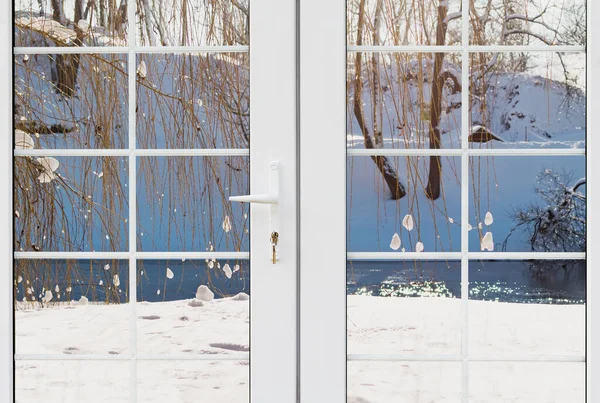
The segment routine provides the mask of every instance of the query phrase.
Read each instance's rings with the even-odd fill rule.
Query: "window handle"
[[[280,166],[279,161],[274,160],[270,162],[269,167],[269,182],[270,186],[269,193],[263,194],[255,194],[236,196],[230,196],[229,199],[232,202],[255,203],[260,204],[268,204],[270,209],[270,218],[269,216],[271,231],[269,230],[272,249],[271,260],[274,265],[279,258],[276,250],[277,244],[277,240],[279,236],[279,209],[278,207],[280,199],[279,195],[280,185],[280,179],[279,170]],[[273,242],[273,234],[277,234],[275,242]]]

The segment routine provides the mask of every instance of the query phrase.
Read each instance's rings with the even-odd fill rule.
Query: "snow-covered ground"
[[[493,69],[485,74],[483,79],[473,80],[470,97],[468,126],[483,125],[503,141],[493,141],[485,143],[469,143],[472,148],[585,148],[586,120],[585,53],[574,53],[564,58],[570,77],[570,86],[565,85],[565,78],[557,53],[527,53],[529,57],[528,67],[523,71],[504,71]],[[382,56],[380,61],[381,93],[378,105],[379,127],[383,140],[382,148],[402,148],[429,149],[431,79],[434,64],[428,54],[409,54],[400,56]],[[442,148],[461,148],[462,112],[462,92],[455,93],[449,84],[443,91],[440,127]],[[362,95],[365,119],[371,135],[375,130],[373,126],[372,72],[363,68],[364,89]],[[349,106],[347,116],[347,147],[352,148],[364,148],[364,139],[353,110]],[[444,63],[444,70],[455,76],[460,84],[461,76],[460,61],[457,55],[449,54]],[[354,101],[354,59],[350,59],[348,70],[349,103]],[[508,53],[498,57],[498,63],[515,55]],[[475,77],[479,72],[473,68],[470,74]]]
[[[139,361],[137,365],[138,402],[242,402],[248,400],[249,362],[240,356],[249,352],[249,302],[244,293],[240,296],[204,302],[203,306],[190,306],[190,300],[136,304],[138,356],[164,355],[193,357],[210,355],[215,360]],[[16,392],[17,402],[30,402],[42,399],[46,402],[125,402],[130,400],[128,388],[131,384],[130,342],[131,306],[127,304],[106,305],[65,303],[47,308],[20,304],[15,318],[17,354],[82,355],[114,356],[116,360],[17,360]],[[391,298],[349,295],[348,300],[348,354],[460,355],[460,300],[451,298]],[[585,305],[557,305],[521,304],[469,301],[470,330],[469,334],[470,352],[475,356],[545,355],[579,357],[584,354]],[[454,361],[353,361],[348,362],[348,402],[459,402],[461,394],[461,363]],[[472,402],[559,402],[570,403],[583,402],[584,363],[518,362],[471,362],[469,366],[469,395]]]

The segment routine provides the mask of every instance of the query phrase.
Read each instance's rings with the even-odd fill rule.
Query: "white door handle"
[[[270,224],[271,230],[270,237],[272,244],[273,263],[275,263],[278,258],[275,247],[276,247],[279,236],[279,210],[278,206],[279,202],[279,192],[280,188],[279,177],[279,170],[280,166],[278,161],[270,161],[269,168],[269,173],[270,177],[269,182],[270,186],[269,193],[265,194],[261,194],[236,196],[230,196],[229,200],[233,202],[239,202],[263,204],[270,204]],[[275,241],[273,244],[273,235],[276,234]]]
[[[233,202],[257,203],[260,204],[278,204],[278,197],[270,194],[258,194],[256,195],[232,196],[229,197],[229,200]]]

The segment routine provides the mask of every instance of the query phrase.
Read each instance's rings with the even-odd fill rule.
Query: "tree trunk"
[[[362,53],[357,51],[355,59],[354,103],[354,112],[355,116],[364,138],[365,146],[368,149],[380,148],[375,146],[372,138],[364,118],[364,112],[362,102],[362,90],[363,86],[362,79]],[[406,195],[406,191],[399,179],[396,171],[386,156],[371,156],[371,157],[384,179],[389,189],[394,200],[400,199]],[[365,15],[365,0],[361,0],[359,7],[359,14],[357,32],[357,45],[362,45],[363,39],[363,30]],[[377,97],[374,89],[373,96],[373,100]]]
[[[445,80],[442,72],[444,57],[444,53],[439,52],[434,54],[434,66],[432,82],[430,105],[430,112],[431,118],[429,132],[430,149],[437,149],[441,148],[441,138],[439,126],[442,112],[441,108],[444,82]],[[429,199],[434,200],[438,199],[440,195],[441,179],[441,160],[440,156],[431,156],[428,180],[426,190],[426,194]],[[444,45],[447,28],[447,24],[445,21],[447,14],[447,7],[441,4],[438,8],[438,12],[436,34],[436,45]]]
[[[54,57],[56,68],[56,75],[54,78],[57,90],[66,97],[70,97],[74,95],[80,60],[80,55],[76,54],[61,54]],[[83,7],[82,0],[76,0],[74,4],[74,20],[76,24],[83,16]],[[62,17],[61,3],[57,0],[53,0],[52,4],[53,8],[53,19],[59,22]],[[75,46],[80,46],[82,43],[83,33],[80,29],[76,29],[77,37],[74,41]]]
[[[381,124],[382,118],[380,114],[381,79],[380,76],[380,56],[376,51],[372,55],[372,83],[371,87],[372,97],[373,136],[376,147],[383,148],[383,137]],[[381,27],[381,15],[383,11],[383,0],[377,0],[374,18],[373,32],[372,36],[373,46],[379,46],[381,41],[380,40],[379,31]]]

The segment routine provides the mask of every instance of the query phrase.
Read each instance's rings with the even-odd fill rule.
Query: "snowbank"
[[[149,356],[213,355],[215,360],[141,361],[137,365],[138,399],[144,402],[195,402],[202,395],[202,401],[219,402],[248,402],[249,362],[232,357],[249,352],[249,300],[234,297],[206,302],[202,307],[190,307],[187,300],[170,302],[140,303],[136,305],[138,354]],[[130,335],[130,305],[78,305],[74,303],[41,308],[20,304],[15,314],[17,354],[114,355],[116,360],[50,361],[17,361],[16,402],[40,400],[43,396],[45,402],[129,402],[128,388],[131,384]],[[460,353],[460,323],[461,301],[453,298],[391,298],[360,296],[348,296],[348,354],[369,354],[380,356],[391,354],[440,356]],[[576,357],[584,354],[585,305],[520,304],[471,301],[469,307],[470,332],[469,337],[471,352],[476,355],[555,355]],[[459,402],[461,394],[461,363],[449,361],[411,362],[383,361],[348,361],[348,392],[351,402]],[[470,402],[583,402],[584,363],[472,362],[470,366]]]

